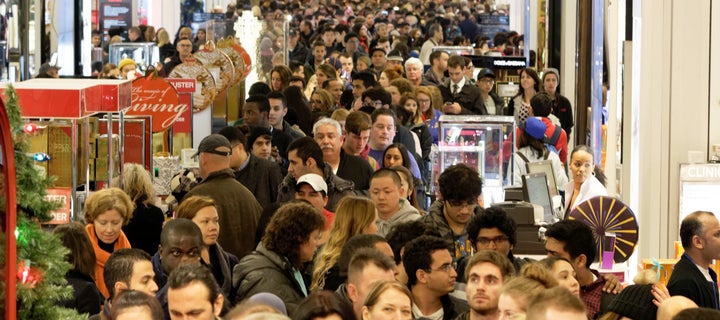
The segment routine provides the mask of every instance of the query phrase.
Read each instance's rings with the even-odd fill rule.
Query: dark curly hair
[[[474,215],[468,223],[467,227],[468,237],[474,247],[477,249],[476,243],[478,235],[481,229],[489,229],[496,228],[507,236],[510,244],[513,246],[517,243],[517,233],[516,235],[517,227],[516,222],[508,215],[504,209],[497,207],[491,207],[486,209],[485,209],[483,214]]]
[[[597,248],[595,242],[595,234],[591,228],[584,223],[577,220],[562,220],[548,227],[545,236],[564,243],[564,249],[569,255],[572,260],[583,254],[586,256],[586,266],[588,269],[595,260],[597,255]]]
[[[402,259],[401,252],[402,250],[408,242],[423,235],[430,235],[440,237],[440,235],[428,228],[426,224],[419,220],[415,220],[398,224],[392,228],[390,230],[386,237],[388,243],[391,247],[394,254],[395,263],[399,265]]]
[[[411,241],[405,246],[405,250],[402,259],[404,267],[408,276],[408,288],[412,289],[412,288],[417,282],[416,270],[424,270],[428,271],[431,269],[432,261],[432,253],[439,250],[448,250],[448,243],[441,238],[432,236],[421,236]]]
[[[302,267],[299,256],[299,249],[301,244],[308,241],[311,233],[316,230],[322,230],[325,224],[325,219],[319,211],[308,203],[294,202],[281,206],[269,222],[262,240],[263,245],[269,250],[286,257],[297,267]]]
[[[447,201],[469,201],[476,202],[482,191],[483,182],[477,171],[463,164],[458,164],[449,167],[442,172],[438,179],[439,189],[443,199]]]

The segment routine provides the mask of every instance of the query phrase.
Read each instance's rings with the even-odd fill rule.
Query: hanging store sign
[[[132,82],[132,106],[126,111],[126,115],[152,116],[152,133],[165,131],[169,127],[191,107],[185,103],[181,103],[176,88],[164,79],[151,74],[143,78],[140,78]]]

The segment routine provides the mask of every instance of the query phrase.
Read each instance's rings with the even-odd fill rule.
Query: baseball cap
[[[198,148],[198,152],[193,156],[197,156],[201,153],[210,153],[218,155],[226,156],[230,155],[232,151],[232,147],[228,139],[223,136],[219,134],[212,134],[202,139]]]
[[[534,117],[528,117],[526,121],[521,124],[521,128],[532,137],[536,139],[542,140],[544,138],[546,130],[546,126],[543,121]]]
[[[301,176],[297,181],[296,186],[296,190],[304,183],[308,184],[316,191],[323,191],[327,195],[327,185],[323,178],[319,175],[314,173],[309,173]]]
[[[493,70],[491,70],[487,68],[481,68],[478,73],[477,76],[477,80],[479,80],[485,77],[489,77],[495,79],[496,77],[492,71]]]

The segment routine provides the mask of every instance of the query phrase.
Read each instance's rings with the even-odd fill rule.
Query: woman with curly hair
[[[293,314],[298,305],[310,292],[308,284],[304,280],[303,271],[312,260],[322,240],[322,231],[325,225],[325,218],[316,208],[304,201],[297,201],[282,205],[271,219],[261,241],[254,252],[242,258],[238,265],[233,269],[233,288],[237,288],[235,303],[241,302],[257,293],[266,292],[274,294],[284,301],[289,314]]]
[[[379,82],[382,87],[386,87],[389,86],[391,81],[402,77],[403,69],[402,65],[389,65],[382,71],[380,75]]]
[[[313,281],[311,287],[312,292],[317,289],[324,290],[336,290],[344,280],[339,274],[338,258],[346,242],[355,235],[362,234],[377,234],[377,227],[376,223],[377,215],[374,204],[368,198],[355,196],[349,196],[342,199],[338,204],[335,214],[335,220],[330,230],[328,239],[326,244],[319,253],[315,263],[313,274]]]
[[[86,200],[83,211],[86,224],[85,230],[88,235],[93,246],[96,258],[94,272],[94,279],[97,286],[104,297],[108,297],[109,293],[105,284],[103,274],[106,261],[114,251],[125,248],[131,248],[130,243],[122,230],[122,226],[127,224],[132,217],[133,211],[135,206],[128,195],[119,188],[108,188],[96,192],[90,195]]]
[[[120,188],[128,195],[135,205],[135,209],[129,222],[122,229],[133,248],[137,248],[147,252],[150,256],[154,255],[157,250],[160,243],[160,235],[165,216],[160,208],[155,205],[157,199],[149,172],[142,165],[135,163],[126,163],[123,168],[123,175],[115,178],[111,182],[112,187]]]

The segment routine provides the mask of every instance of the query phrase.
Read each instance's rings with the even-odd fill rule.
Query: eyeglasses
[[[428,104],[432,101],[430,100],[419,99],[416,101],[420,104]]]
[[[383,102],[379,100],[375,100],[377,101],[366,101],[364,104],[364,106],[376,108],[380,108],[383,106]]]
[[[484,78],[479,80],[480,82],[490,84],[494,83],[494,80],[490,78]]]
[[[457,262],[453,262],[451,263],[447,263],[440,266],[439,268],[435,269],[429,269],[432,271],[445,272],[449,273],[452,270],[456,270],[457,268]]]
[[[482,245],[484,246],[489,245],[491,241],[492,242],[496,244],[499,244],[507,242],[510,239],[506,236],[499,236],[492,238],[482,237],[478,237],[476,241],[477,243]]]
[[[472,210],[477,204],[475,202],[471,201],[464,201],[454,200],[452,201],[446,201],[446,205],[447,204],[451,207],[459,209],[463,209],[467,208]]]

